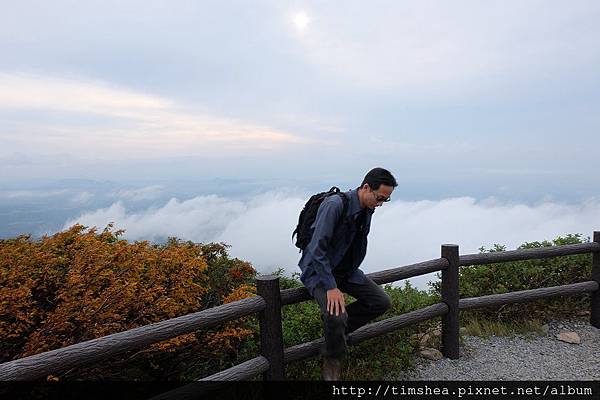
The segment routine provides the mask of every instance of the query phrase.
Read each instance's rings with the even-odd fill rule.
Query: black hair
[[[360,186],[361,188],[366,182],[372,190],[378,190],[381,184],[387,185],[388,186],[397,187],[398,185],[393,175],[387,170],[383,168],[377,167],[369,171],[364,178]]]

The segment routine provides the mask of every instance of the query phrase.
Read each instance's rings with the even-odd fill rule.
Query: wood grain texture
[[[323,337],[309,342],[307,342],[284,349],[284,362],[287,364],[296,361],[302,360],[319,354],[319,350],[324,343],[324,339]]]
[[[367,275],[377,283],[382,284],[394,282],[400,280],[422,275],[442,270],[448,266],[448,261],[444,258],[435,259],[408,265],[386,270],[375,272]]]
[[[256,313],[264,309],[265,305],[264,299],[258,295],[209,309],[121,332],[54,350],[0,364],[0,380],[32,380],[73,368],[93,363],[123,352],[136,349],[200,329],[212,327],[231,320]]]
[[[281,291],[281,299],[282,305],[295,304],[304,301],[311,300],[312,298],[308,291],[305,287],[299,287],[297,288],[286,289]]]
[[[284,380],[284,367],[282,321],[282,309],[279,285],[279,277],[268,275],[266,276],[259,276],[256,280],[257,294],[265,300],[266,304],[265,309],[259,312],[260,344],[261,355],[268,359],[270,367],[264,374],[264,380]]]
[[[349,340],[350,344],[355,344],[365,340],[389,333],[407,326],[433,318],[439,316],[443,315],[448,312],[448,306],[444,303],[436,303],[436,304],[417,310],[370,324],[364,326],[351,333],[349,336]]]
[[[459,259],[459,266],[478,265],[514,261],[548,258],[552,257],[596,252],[600,251],[600,243],[590,243],[574,244],[570,245],[554,246],[530,249],[526,249],[488,253],[460,255]]]
[[[448,262],[445,258],[440,258],[417,263],[372,273],[365,275],[372,279],[377,284],[382,284],[389,283],[442,270],[448,266]],[[312,299],[307,289],[303,287],[287,289],[281,291],[281,300],[283,305],[292,304]]]
[[[596,328],[600,328],[600,290],[597,290],[592,293],[591,299],[590,310],[590,324]],[[594,252],[592,258],[592,263],[591,280],[592,280],[600,284],[600,252]],[[594,231],[593,236],[593,242],[600,245],[600,231]]]
[[[448,267],[442,270],[442,278],[441,290],[442,300],[448,307],[448,312],[442,316],[442,352],[445,357],[451,359],[459,359],[459,255],[459,245],[448,244],[441,247],[441,254],[449,263]]]
[[[586,282],[550,287],[527,290],[513,292],[501,294],[496,294],[471,298],[459,299],[459,309],[464,310],[473,309],[491,306],[531,301],[539,299],[558,296],[579,294],[585,292],[592,292],[598,290],[598,283],[594,281],[586,281]]]
[[[261,355],[257,357],[217,373],[198,380],[200,381],[239,381],[248,380],[268,370],[269,368],[269,363],[267,359]]]
[[[449,307],[444,303],[439,303],[414,311],[373,323],[364,326],[351,333],[348,338],[348,344],[353,345],[361,342],[365,340],[383,335],[413,324],[427,320],[447,313]],[[298,361],[318,355],[320,348],[324,342],[324,337],[319,339],[297,345],[284,349],[284,362],[287,363]]]

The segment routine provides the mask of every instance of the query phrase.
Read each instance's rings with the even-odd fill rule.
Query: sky
[[[382,165],[395,175],[400,186],[374,221],[367,263],[390,265],[438,256],[440,242],[464,243],[470,251],[494,242],[517,245],[526,240],[542,240],[577,231],[586,235],[599,228],[600,178],[595,172],[600,138],[600,4],[596,1],[346,1],[342,2],[304,1],[0,1],[0,208],[1,236],[52,233],[78,221],[101,225],[114,220],[134,239],[176,236],[198,240],[221,240],[232,243],[231,252],[264,267],[282,264],[293,271],[296,254],[283,244],[307,195],[336,185],[345,190],[356,187],[369,169]],[[402,255],[391,254],[398,239],[408,244]],[[251,230],[254,223],[265,229],[261,236]],[[261,239],[277,248],[257,246]]]

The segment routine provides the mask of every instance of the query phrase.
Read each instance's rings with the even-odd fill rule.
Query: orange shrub
[[[199,244],[170,239],[164,244],[153,244],[143,241],[130,243],[120,237],[123,233],[109,224],[102,232],[77,225],[51,236],[45,236],[37,241],[25,236],[0,241],[0,362],[22,357],[111,334],[212,307],[221,303],[253,295],[252,279],[256,273],[249,263],[228,257],[225,243]],[[145,358],[152,358],[155,353],[167,350],[171,352],[210,345],[229,351],[252,332],[242,326],[245,320],[231,322],[219,330],[209,332],[208,336],[192,333],[157,344],[145,350]],[[156,375],[156,360],[147,360]],[[210,352],[216,357],[218,352]]]

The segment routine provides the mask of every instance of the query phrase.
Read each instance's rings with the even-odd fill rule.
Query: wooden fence
[[[446,358],[455,359],[459,358],[459,310],[465,310],[534,300],[556,296],[579,294],[585,292],[591,292],[591,325],[600,329],[600,231],[594,231],[593,242],[588,243],[488,253],[460,255],[458,245],[441,245],[441,258],[368,274],[376,283],[383,284],[442,270],[441,302],[410,312],[363,326],[349,335],[348,342],[353,344],[391,332],[410,325],[440,316],[442,320],[442,353]],[[260,355],[233,367],[204,378],[200,381],[223,381],[248,380],[262,373],[265,380],[284,380],[284,365],[317,355],[324,338],[286,348],[283,347],[281,315],[282,306],[312,299],[304,287],[280,291],[278,277],[260,275],[257,279],[257,296],[233,302],[205,310],[27,357],[0,364],[0,380],[33,380],[97,362],[127,351],[133,350],[205,328],[209,328],[241,317],[258,313],[260,325]],[[459,267],[472,265],[545,258],[587,253],[593,253],[593,264],[590,280],[572,284],[470,298],[459,299]]]

